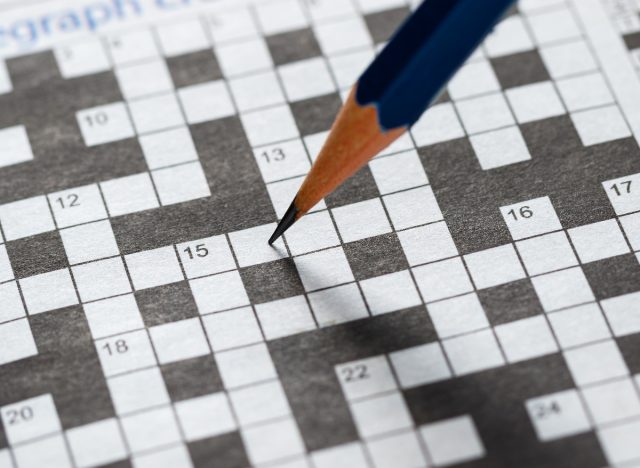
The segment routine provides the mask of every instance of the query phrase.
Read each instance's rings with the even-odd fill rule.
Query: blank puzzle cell
[[[25,126],[15,126],[6,128],[0,130],[0,167],[8,166],[32,160],[34,157]]]

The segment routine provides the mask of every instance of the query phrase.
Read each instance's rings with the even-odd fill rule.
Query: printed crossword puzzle
[[[460,71],[434,106],[406,134],[293,227],[272,249],[266,242],[309,169],[349,88],[417,2],[406,0],[171,0],[52,1],[0,7],[0,190],[0,468],[81,467],[220,467],[339,468],[640,466],[640,252],[640,3],[634,0],[520,0]]]

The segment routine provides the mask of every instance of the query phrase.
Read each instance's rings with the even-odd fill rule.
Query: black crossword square
[[[309,135],[329,130],[342,104],[340,97],[336,92],[330,94],[311,98],[295,102],[290,104],[291,110],[299,130],[302,135]]]
[[[276,66],[320,56],[321,52],[320,47],[311,29],[307,28],[278,34],[269,36],[265,39],[274,63]]]
[[[208,355],[167,364],[161,365],[161,370],[170,398],[174,402],[197,397],[223,390],[223,384],[213,357],[214,356]]]
[[[478,296],[489,320],[492,326],[496,326],[502,324],[522,319],[543,313],[543,309],[536,294],[530,279],[529,278],[485,289],[478,291]]]
[[[531,84],[551,79],[539,53],[537,50],[528,51],[490,59],[494,70],[502,88],[504,89]]]
[[[379,196],[380,194],[372,174],[368,166],[363,166],[356,174],[346,181],[325,199],[327,207],[334,208],[357,202],[368,200]]]
[[[238,432],[236,431],[208,438],[201,439],[189,442],[187,446],[194,468],[210,468],[214,466],[218,466],[226,468],[243,468],[251,465],[247,457],[243,442]]]
[[[6,247],[9,258],[16,278],[23,278],[64,268],[68,265],[65,251],[58,230],[45,233],[25,238],[7,242]]]
[[[402,23],[410,14],[409,8],[404,7],[388,10],[387,10],[366,15],[364,19],[370,34],[375,44],[387,42]]]
[[[358,281],[407,269],[408,265],[407,261],[396,233],[390,233],[348,243],[344,245],[344,250],[355,278]]]
[[[135,295],[138,305],[140,311],[146,326],[150,327],[166,323],[173,322],[198,316],[198,311],[191,291],[187,282],[183,281],[177,283],[136,291]]]
[[[215,55],[212,50],[208,49],[172,57],[166,59],[174,84],[176,88],[199,84],[209,81],[217,80],[222,78],[222,73]]]
[[[640,264],[634,253],[625,254],[589,263],[583,265],[583,270],[597,299],[600,300],[633,292],[640,290]]]
[[[640,32],[636,32],[628,34],[627,34],[623,36],[623,38],[625,42],[625,44],[629,50],[632,50],[640,48]]]
[[[293,296],[299,295],[304,293],[304,289],[299,275],[292,259],[282,259],[274,261],[243,268],[239,271],[250,300],[253,304],[268,302]]]

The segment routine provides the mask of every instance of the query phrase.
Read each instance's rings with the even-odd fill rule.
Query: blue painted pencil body
[[[439,94],[449,80],[477,47],[514,2],[514,0],[425,0],[405,22],[359,79],[356,98],[358,103],[363,106],[373,104],[377,107],[380,125],[383,130],[410,126],[417,121],[424,111]]]

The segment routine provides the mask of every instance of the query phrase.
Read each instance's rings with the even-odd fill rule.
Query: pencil
[[[515,0],[424,0],[393,36],[386,46],[360,77],[334,121],[326,141],[294,199],[269,240],[270,245],[315,205],[334,190],[377,154],[400,136],[417,121],[426,109],[439,95],[454,74],[473,52]]]

